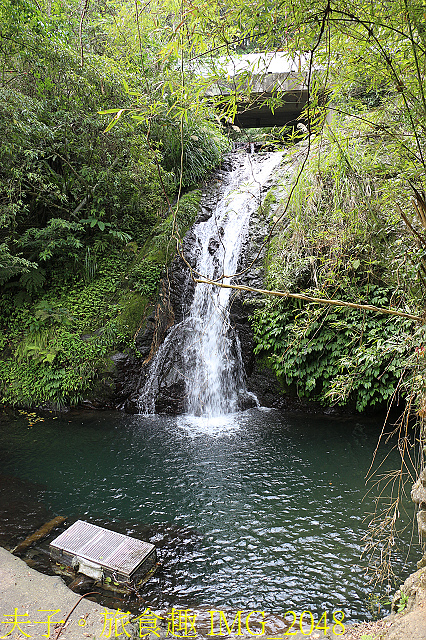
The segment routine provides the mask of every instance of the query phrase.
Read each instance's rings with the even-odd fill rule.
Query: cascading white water
[[[158,374],[164,360],[170,358],[171,349],[179,349],[182,364],[180,373],[185,379],[186,411],[191,415],[214,417],[237,411],[239,397],[245,393],[244,372],[238,339],[229,328],[229,303],[232,290],[205,284],[197,284],[192,302],[187,315],[182,322],[172,328],[156,355],[151,367],[149,376],[140,393],[139,407],[142,413],[155,413],[155,396],[158,391]],[[246,155],[242,165],[228,175],[215,210],[208,220],[194,225],[192,231],[196,238],[197,255],[193,271],[204,278],[228,284],[237,269],[243,243],[246,237],[251,214],[260,207],[262,187],[282,158],[282,153],[269,153],[260,155]]]

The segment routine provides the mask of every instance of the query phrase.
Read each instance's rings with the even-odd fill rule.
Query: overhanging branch
[[[426,318],[395,310],[379,307],[372,305],[353,303],[336,299],[321,298],[283,291],[258,289],[247,286],[226,284],[206,279],[194,279],[195,283],[215,285],[219,287],[256,293],[278,297],[299,299],[309,302],[328,305],[352,308],[362,310],[402,317],[413,320],[420,323],[424,323]]]

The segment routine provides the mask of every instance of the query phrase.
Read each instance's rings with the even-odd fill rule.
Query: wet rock
[[[231,298],[230,309],[230,323],[238,337],[240,343],[241,355],[245,371],[246,377],[250,377],[252,375],[255,359],[253,351],[254,347],[254,343],[253,332],[249,320],[249,315],[252,310],[250,306],[244,305],[244,300],[242,295],[238,293]]]
[[[126,413],[131,414],[138,414],[139,412],[139,408],[138,399],[133,393],[131,396],[124,401],[122,405],[117,408],[119,408],[123,409]]]
[[[111,400],[116,408],[123,408],[123,406],[134,389],[135,381],[139,377],[142,360],[125,353],[117,352],[111,358],[114,366],[113,379],[114,388],[111,394]]]
[[[102,400],[99,398],[92,398],[90,399],[86,399],[82,401],[79,405],[79,408],[94,410],[109,408],[109,405],[108,400]]]
[[[419,505],[420,509],[426,509],[426,470],[423,470],[415,484],[413,485],[411,493],[411,499],[415,504]]]
[[[185,384],[183,379],[168,386],[163,384],[161,387],[155,403],[156,413],[171,415],[179,415],[184,413],[185,407],[184,403],[185,391]]]
[[[422,510],[417,513],[417,520],[419,537],[423,542],[426,541],[426,510]]]
[[[140,353],[142,357],[146,358],[149,354],[151,349],[152,342],[154,338],[155,328],[155,317],[152,313],[145,321],[145,324],[142,330],[140,330],[136,337],[135,342],[136,347]]]
[[[217,239],[213,238],[211,238],[208,245],[208,253],[209,251],[210,255],[214,255],[219,247],[220,245],[219,241]]]
[[[77,574],[76,578],[68,585],[68,588],[76,593],[84,594],[89,592],[93,590],[93,585],[96,584],[94,580],[82,574]]]
[[[170,327],[161,346],[161,353],[155,360],[151,360],[143,365],[135,388],[125,406],[126,411],[133,412],[140,410],[150,412],[163,413],[171,415],[178,415],[184,412],[185,384],[185,377],[183,373],[185,368],[181,346],[183,339],[181,325],[176,329],[176,325]]]
[[[196,219],[195,224],[197,224],[202,222],[206,222],[211,216],[213,212],[213,210],[210,206],[203,205],[199,214]]]
[[[257,397],[252,393],[245,391],[239,393],[238,400],[238,409],[242,411],[258,406]]]
[[[190,270],[184,260],[179,255],[174,258],[169,269],[167,282],[168,290],[169,302],[174,314],[175,324],[180,323],[186,314],[192,301],[195,289],[195,284],[192,279]],[[192,268],[195,268],[197,257],[201,251],[193,233],[189,231],[183,242],[183,251],[185,258]]]
[[[286,407],[286,399],[273,372],[265,367],[263,367],[255,361],[251,372],[247,379],[247,386],[248,390],[255,394],[261,406],[280,409]]]

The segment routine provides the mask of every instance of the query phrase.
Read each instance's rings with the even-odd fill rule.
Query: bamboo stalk
[[[400,205],[397,205],[400,211],[402,219],[409,228],[412,233],[419,241],[421,245],[425,246],[426,242],[426,239],[420,235],[412,225],[408,218],[407,217],[403,212],[399,206]]]
[[[424,229],[426,230],[426,218],[424,206],[424,202],[418,199],[416,200],[418,201],[414,200],[414,205],[417,212],[418,217]]]
[[[371,305],[353,303],[335,299],[328,299],[287,292],[286,291],[264,290],[242,285],[234,285],[226,284],[206,279],[194,279],[194,282],[213,285],[218,287],[244,291],[286,298],[293,298],[315,303],[329,305],[346,307],[402,317],[413,320],[420,323],[424,323],[426,318],[390,309],[378,307]]]

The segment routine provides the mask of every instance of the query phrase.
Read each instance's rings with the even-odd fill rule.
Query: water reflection
[[[253,410],[213,420],[186,417],[130,416],[119,413],[73,413],[29,427],[23,418],[0,427],[0,466],[6,474],[44,485],[37,489],[36,500],[41,500],[55,513],[86,520],[155,542],[164,561],[164,570],[145,586],[143,597],[153,607],[177,608],[263,610],[280,615],[287,610],[310,610],[317,615],[325,610],[344,609],[348,618],[355,620],[366,616],[365,597],[371,590],[364,577],[365,564],[360,559],[365,528],[364,515],[373,509],[372,495],[365,498],[364,477],[369,467],[381,425],[369,421],[334,420],[312,416],[285,417],[275,411]],[[405,570],[402,566],[411,535],[408,529],[396,567],[400,580],[414,568],[415,551]],[[398,465],[397,457],[392,453],[387,460],[390,466]]]

